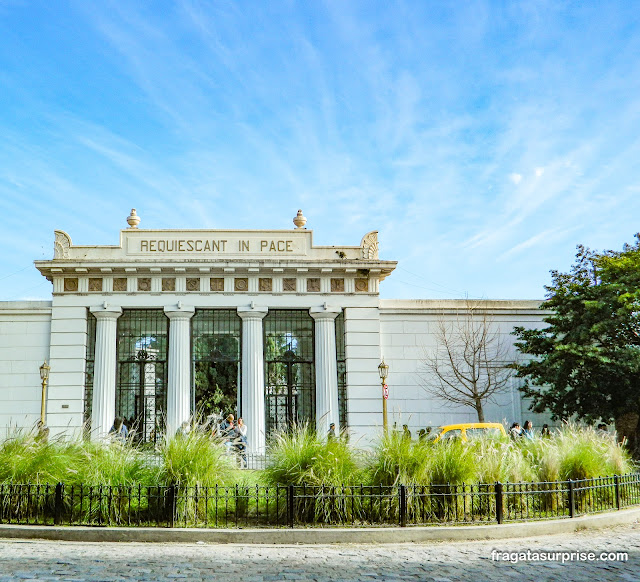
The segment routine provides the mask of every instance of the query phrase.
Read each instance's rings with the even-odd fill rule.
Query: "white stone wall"
[[[81,427],[83,418],[87,332],[86,315],[88,307],[102,304],[105,300],[123,307],[163,307],[179,300],[197,307],[235,307],[247,304],[250,299],[272,308],[307,308],[322,304],[319,296],[266,294],[258,296],[235,295],[181,294],[54,295],[54,302],[0,302],[0,434],[5,434],[9,426],[33,426],[39,418],[41,390],[39,367],[46,357],[51,365],[47,410],[47,421],[53,434],[62,432],[73,433]],[[382,395],[378,366],[383,356],[390,367],[388,381],[390,392],[388,408],[390,426],[408,424],[414,436],[421,427],[477,420],[474,409],[462,407],[450,408],[427,393],[421,385],[420,368],[424,350],[433,347],[438,317],[451,318],[464,306],[464,301],[419,300],[409,301],[380,300],[370,295],[328,295],[331,306],[344,307],[349,430],[354,440],[365,447],[382,428]],[[515,338],[510,334],[514,326],[540,327],[543,314],[536,301],[483,301],[506,339],[512,343]],[[530,418],[537,428],[549,418],[530,413],[517,388],[515,379],[510,390],[485,407],[486,420],[509,423]]]
[[[11,427],[32,427],[39,420],[41,408],[41,384],[39,368],[45,359],[49,360],[49,338],[51,326],[51,302],[43,301],[34,302],[21,301],[19,302],[0,302],[0,438],[4,438]]]
[[[53,435],[61,433],[73,434],[81,428],[83,423],[87,330],[87,308],[82,305],[69,305],[57,297],[53,298],[50,341],[50,363],[51,367],[48,400],[48,410],[47,423]]]
[[[451,407],[428,393],[421,384],[421,367],[425,350],[432,350],[436,343],[435,336],[439,318],[452,321],[465,305],[465,300],[380,300],[381,352],[390,367],[388,382],[390,395],[388,403],[390,428],[396,423],[399,430],[407,423],[414,436],[420,428],[463,422],[477,422],[477,415],[474,409],[462,406]],[[483,301],[478,303],[489,312],[494,324],[512,345],[516,338],[510,334],[516,325],[527,327],[541,327],[544,313],[538,309],[539,301]],[[510,424],[516,420],[522,424],[525,419],[530,419],[538,429],[543,422],[549,422],[548,417],[531,413],[517,388],[519,380],[513,379],[508,391],[499,395],[485,407],[485,420]],[[516,358],[516,351],[514,347],[511,354]]]
[[[380,311],[377,307],[345,309],[345,350],[347,378],[346,376],[348,400],[347,404],[349,431],[353,438],[365,445],[382,430],[382,391],[378,368],[381,360],[380,345]]]

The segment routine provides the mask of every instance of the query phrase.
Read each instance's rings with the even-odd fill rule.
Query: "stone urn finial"
[[[139,224],[141,220],[139,216],[137,216],[135,207],[131,209],[131,213],[127,218],[127,223],[129,224],[129,228],[134,229],[138,228],[138,224]]]
[[[296,217],[292,220],[297,229],[302,229],[306,223],[307,221],[306,217],[303,216],[302,210],[298,210]]]

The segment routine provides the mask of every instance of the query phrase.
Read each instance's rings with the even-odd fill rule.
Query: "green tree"
[[[195,362],[195,398],[197,412],[203,415],[216,414],[225,416],[230,413],[237,415],[238,375],[239,344],[237,338],[230,335],[217,334],[213,336],[199,338],[195,350],[199,360]]]
[[[552,271],[552,284],[546,287],[548,297],[540,307],[549,313],[542,319],[548,326],[542,329],[515,328],[514,333],[519,339],[515,346],[529,359],[515,365],[518,376],[526,380],[521,391],[532,400],[532,410],[536,412],[550,411],[554,419],[575,416],[591,422],[601,420],[608,422],[615,421],[619,437],[627,438],[631,448],[635,448],[640,406],[640,236],[634,245],[625,245],[622,251],[595,252],[579,245],[575,263],[568,274]]]

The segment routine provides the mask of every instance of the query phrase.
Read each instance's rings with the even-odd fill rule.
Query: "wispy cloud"
[[[383,296],[539,296],[549,268],[567,266],[577,241],[596,247],[620,246],[637,228],[640,144],[637,130],[640,114],[639,14],[630,4],[614,3],[605,13],[590,4],[462,2],[447,11],[425,3],[383,3],[374,10],[366,3],[202,2],[183,0],[169,4],[74,2],[41,14],[29,3],[10,5],[0,22],[0,132],[0,203],[6,244],[20,248],[8,260],[13,272],[50,249],[52,229],[63,228],[81,243],[113,244],[131,206],[137,206],[145,227],[288,228],[297,208],[303,208],[318,244],[356,244],[367,230],[379,229],[383,257],[398,260],[403,269],[381,285]],[[25,289],[41,279],[23,280],[19,274],[11,287]],[[0,295],[13,297],[5,286]]]

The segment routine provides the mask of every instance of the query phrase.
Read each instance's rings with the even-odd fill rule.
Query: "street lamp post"
[[[379,373],[381,380],[382,387],[383,407],[382,409],[383,413],[383,429],[386,435],[388,430],[387,411],[388,387],[386,383],[386,379],[388,375],[389,366],[385,363],[383,358],[381,362],[378,367]]]
[[[42,382],[42,390],[41,413],[41,422],[42,426],[46,426],[46,394],[47,382],[49,377],[50,367],[45,359],[44,363],[40,367],[40,375]]]

